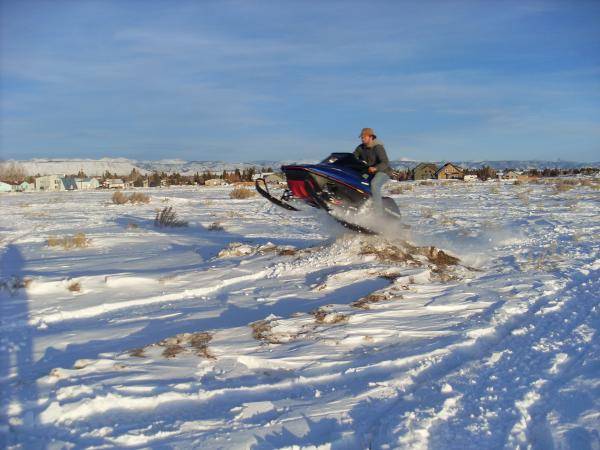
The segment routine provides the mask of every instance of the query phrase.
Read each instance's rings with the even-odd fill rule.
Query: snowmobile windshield
[[[360,173],[364,173],[368,172],[368,166],[364,162],[360,160],[352,153],[333,153],[321,162],[321,164],[326,164],[336,166],[336,167],[350,169]]]

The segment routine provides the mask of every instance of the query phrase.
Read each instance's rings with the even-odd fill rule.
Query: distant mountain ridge
[[[77,174],[81,169],[87,176],[101,176],[108,170],[111,174],[128,175],[134,169],[144,175],[155,171],[169,173],[177,172],[183,175],[191,175],[208,171],[220,174],[223,170],[230,171],[237,169],[242,170],[254,167],[259,170],[270,168],[278,170],[281,165],[293,163],[313,163],[317,160],[289,161],[262,160],[236,163],[219,161],[188,161],[177,159],[167,159],[155,161],[143,161],[121,158],[81,159],[55,159],[8,160],[4,163],[17,163],[23,168],[27,175],[70,174]],[[440,166],[446,162],[451,162],[464,168],[473,169],[489,166],[497,170],[514,169],[522,170],[551,168],[566,169],[572,169],[586,167],[593,167],[600,168],[600,162],[586,163],[559,160],[555,161],[534,160],[468,161],[417,161],[402,159],[389,162],[393,168],[399,170],[408,170],[412,169],[422,162],[431,162]]]

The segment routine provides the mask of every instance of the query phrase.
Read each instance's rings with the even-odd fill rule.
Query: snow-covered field
[[[497,183],[402,184],[413,188],[393,196],[403,211],[403,225],[382,224],[385,236],[363,236],[349,232],[315,210],[289,214],[260,198],[230,200],[228,187],[149,189],[150,204],[115,205],[107,191],[1,195],[0,386],[0,448],[165,448],[419,448],[452,449],[536,448],[600,449],[600,278],[600,190],[582,184],[564,192],[544,184],[515,185]],[[189,227],[157,228],[153,223],[156,210],[171,206]],[[63,248],[60,242],[79,233],[81,247]]]

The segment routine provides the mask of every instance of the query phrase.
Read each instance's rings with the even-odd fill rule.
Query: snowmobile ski
[[[282,199],[278,199],[270,194],[266,181],[262,178],[258,178],[255,182],[255,187],[257,191],[260,194],[268,200],[277,205],[285,209],[293,211],[298,211],[300,210],[286,202]],[[261,182],[265,187],[260,186]]]

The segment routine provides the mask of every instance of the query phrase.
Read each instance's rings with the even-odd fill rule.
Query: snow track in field
[[[286,213],[259,199],[229,200],[229,188],[177,188],[145,191],[152,197],[148,205],[112,205],[109,192],[3,195],[2,288],[0,295],[0,387],[1,391],[0,442],[9,446],[108,447],[278,448],[296,445],[342,448],[600,448],[599,378],[599,192],[583,185],[559,194],[550,185],[470,184],[449,183],[420,186],[395,198],[412,230],[396,235],[396,226],[384,226],[385,236],[373,237],[350,234],[319,212]],[[156,210],[170,205],[190,225],[186,228],[159,229],[152,226]],[[47,246],[48,239],[74,235],[84,231],[90,245],[76,250]],[[461,258],[460,265],[444,258],[431,244]],[[209,230],[217,222],[223,229]]]

